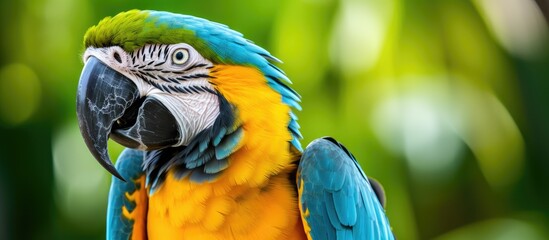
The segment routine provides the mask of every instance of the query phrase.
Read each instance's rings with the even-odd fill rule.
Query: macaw
[[[273,64],[281,62],[268,52],[222,24],[191,16],[151,10],[130,10],[102,20],[86,32],[84,39],[83,69],[79,80],[77,94],[77,118],[85,143],[96,160],[113,175],[108,201],[106,239],[394,239],[384,208],[384,194],[380,185],[366,176],[351,153],[333,138],[326,137],[315,140],[303,151],[299,141],[302,137],[293,109],[300,110],[300,95],[287,85],[290,81],[283,71]],[[107,149],[107,142],[110,138],[126,147],[113,167]]]

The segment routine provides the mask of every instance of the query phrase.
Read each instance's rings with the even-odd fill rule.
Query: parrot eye
[[[114,58],[118,63],[122,63],[122,61],[119,53],[118,52],[114,52],[113,56]]]
[[[189,58],[189,53],[187,49],[180,48],[182,49],[178,49],[173,52],[172,59],[174,63],[180,65],[186,63]]]

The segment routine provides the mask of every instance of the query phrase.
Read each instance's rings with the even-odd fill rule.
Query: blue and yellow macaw
[[[199,18],[166,12],[131,10],[103,20],[88,30],[84,38],[86,48],[83,58],[85,64],[79,81],[77,97],[77,114],[82,135],[92,154],[114,176],[109,195],[107,215],[107,239],[394,239],[382,204],[384,200],[381,187],[366,176],[351,153],[335,140],[328,137],[315,140],[303,151],[299,141],[302,136],[292,108],[300,110],[300,96],[284,83],[291,82],[284,72],[273,64],[280,61],[267,51],[247,40],[239,33],[223,25]],[[114,168],[107,152],[108,137],[125,146]]]

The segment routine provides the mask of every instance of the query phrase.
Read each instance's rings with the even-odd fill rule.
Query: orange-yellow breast
[[[259,71],[249,67],[221,65],[211,70],[215,78],[211,81],[227,100],[238,108],[238,121],[244,131],[244,136],[239,149],[229,157],[229,167],[212,183],[193,183],[186,178],[176,181],[171,170],[163,184],[149,199],[147,226],[147,232],[150,239],[306,239],[298,207],[295,184],[289,175],[296,169],[292,162],[298,157],[290,153],[290,144],[291,136],[287,128],[289,120],[289,107],[281,103],[281,96],[268,86],[264,77]]]

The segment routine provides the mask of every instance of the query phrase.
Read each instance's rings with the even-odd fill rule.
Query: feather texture
[[[107,234],[106,239],[146,239],[147,234],[146,227],[146,223],[148,199],[145,187],[145,178],[143,170],[141,168],[144,156],[144,152],[130,149],[125,149],[120,156],[116,164],[116,168],[124,178],[128,180],[126,183],[115,177],[112,177],[112,181],[109,196],[107,212]]]
[[[191,180],[197,182],[212,181],[226,168],[219,164],[214,168],[214,164],[210,164],[206,171],[205,166],[211,162],[215,162],[221,159],[227,158],[229,154],[237,150],[243,137],[243,132],[240,128],[235,118],[234,108],[223,96],[218,95],[220,106],[220,113],[213,126],[200,132],[187,146],[173,147],[159,150],[147,151],[144,166],[147,173],[147,185],[150,186],[150,192],[153,193],[161,186],[168,170],[175,169],[175,175],[179,178],[183,178],[189,175]],[[223,163],[228,165],[228,162]]]
[[[307,234],[313,239],[336,239],[340,240],[361,239],[394,239],[383,208],[370,184],[368,179],[348,150],[332,138],[324,138],[313,141],[306,149],[302,156],[298,171],[298,182],[300,205],[303,220],[309,228]]]
[[[265,50],[224,25],[195,17],[165,12],[132,10],[104,20],[87,31],[84,41],[85,46],[98,48],[118,45],[128,52],[138,51],[146,45],[188,43],[214,66],[208,66],[208,74],[197,76],[205,78],[213,86],[208,92],[217,95],[219,104],[219,115],[212,125],[198,133],[186,146],[171,147],[145,152],[127,149],[121,156],[116,168],[134,182],[124,183],[114,178],[109,201],[109,239],[130,238],[170,239],[190,237],[194,239],[305,239],[305,233],[316,239],[393,239],[386,217],[366,177],[351,154],[340,144],[329,138],[315,141],[308,147],[299,161],[302,148],[299,141],[302,137],[293,109],[301,110],[301,96],[287,85],[291,82],[284,72],[274,64],[280,61]],[[296,195],[294,182],[297,161],[300,165],[297,172],[299,203]],[[201,89],[189,88],[186,93],[197,92]],[[158,76],[160,80],[170,82],[169,78]],[[150,73],[142,73],[151,77]]]

